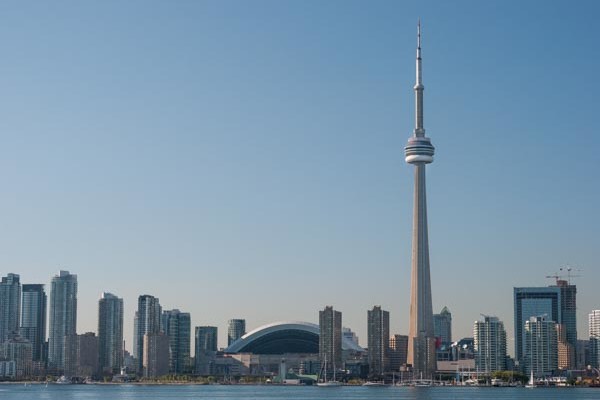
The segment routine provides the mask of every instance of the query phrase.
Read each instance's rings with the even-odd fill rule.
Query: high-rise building
[[[434,335],[441,343],[446,344],[450,344],[452,341],[452,315],[448,308],[445,305],[439,314],[433,314],[434,328]]]
[[[589,341],[590,365],[595,368],[600,368],[600,310],[593,310],[589,315]],[[585,347],[585,345],[581,347]]]
[[[556,324],[557,336],[558,344],[557,342],[558,360],[558,369],[566,370],[575,368],[577,361],[575,355],[576,348],[569,343],[568,343],[566,335],[567,331],[565,324]]]
[[[108,373],[116,373],[123,365],[123,299],[116,296],[108,292],[104,292],[99,300],[98,307],[98,331],[99,353],[99,365],[103,372]]]
[[[144,365],[144,335],[149,334],[158,334],[161,330],[161,319],[162,309],[159,302],[159,299],[150,295],[140,295],[138,298],[138,309],[136,313],[136,317],[134,323],[134,341],[136,346],[135,350],[135,354],[138,364],[138,373],[142,373]],[[167,357],[167,371],[168,369],[168,355]]]
[[[228,346],[243,336],[246,332],[246,323],[245,319],[230,319],[228,322]]]
[[[169,370],[169,337],[162,332],[156,333],[148,333],[144,335],[142,340],[143,344],[143,377],[150,378],[159,377],[168,374]]]
[[[74,377],[78,375],[78,337],[77,333],[72,335],[67,335],[64,337],[63,344],[64,348],[62,357],[64,357],[62,361],[63,365],[61,372],[64,376],[69,377]]]
[[[188,373],[190,368],[190,351],[191,329],[191,321],[189,313],[184,313],[174,308],[174,310],[168,310],[163,312],[163,319],[162,328],[164,332],[169,338],[169,372],[177,374],[181,374]]]
[[[136,360],[136,364],[135,368],[141,373],[141,370],[138,369],[140,360],[138,358],[139,354],[138,353],[139,346],[140,346],[138,334],[139,330],[139,315],[138,311],[135,311],[134,316],[133,341],[132,339],[133,347],[133,354],[132,359]],[[143,349],[143,336],[142,338],[142,342],[141,345]]]
[[[19,333],[20,301],[21,291],[20,276],[17,274],[10,273],[3,277],[0,283],[0,343],[2,343],[9,339],[18,335]]]
[[[326,306],[324,310],[319,312],[319,326],[320,330],[319,341],[319,360],[323,368],[327,367],[325,373],[342,367],[342,313],[334,310],[332,306]]]
[[[407,363],[408,336],[395,334],[390,339],[390,369],[395,372],[400,371],[400,368]]]
[[[99,371],[99,341],[97,336],[92,332],[87,332],[80,335],[69,335],[65,336],[64,345],[64,375],[70,377],[94,377],[98,375]]]
[[[23,284],[22,289],[21,324],[20,329],[20,334],[23,338],[28,340],[32,345],[32,356],[34,361],[42,361],[44,357],[44,350],[46,339],[46,316],[47,298],[43,284]]]
[[[201,375],[207,375],[211,374],[210,364],[216,354],[218,347],[217,343],[218,335],[218,331],[217,327],[211,326],[200,326],[195,328],[195,373]]]
[[[525,354],[525,324],[531,317],[544,316],[547,321],[553,321],[560,324],[562,320],[561,307],[561,290],[557,287],[522,287],[520,288],[514,288],[514,316],[515,358],[520,364],[522,371],[525,364],[524,356]]]
[[[413,134],[405,148],[405,158],[406,162],[415,166],[414,204],[413,213],[412,252],[410,313],[409,322],[409,332],[408,363],[412,364],[414,373],[430,378],[436,369],[436,357],[435,350],[436,342],[434,334],[428,237],[426,191],[426,164],[433,162],[434,149],[429,138],[425,136],[425,131],[423,123],[423,91],[421,57],[421,31],[419,22],[417,40],[416,71],[416,84],[414,88],[416,96],[415,127]]]
[[[369,374],[372,376],[380,376],[389,370],[389,345],[390,335],[389,312],[382,310],[380,306],[374,306],[372,310],[368,310],[368,352]]]
[[[556,321],[563,325],[562,332],[562,336],[560,342],[559,347],[563,356],[559,361],[559,368],[566,369],[574,369],[576,365],[577,333],[576,302],[577,289],[575,285],[570,284],[568,280],[556,279],[556,286],[550,286],[559,288],[561,294],[560,311],[561,321]]]
[[[481,320],[475,322],[473,331],[474,339],[475,364],[478,371],[488,373],[506,370],[507,352],[506,333],[503,322],[496,317],[490,316],[484,316]]]
[[[78,339],[78,375],[84,377],[97,375],[99,371],[99,337],[92,332],[87,332],[81,335],[77,335]]]
[[[576,352],[577,358],[577,365],[576,369],[581,370],[586,369],[588,365],[594,366],[594,367],[598,368],[598,359],[596,359],[596,364],[592,361],[591,348],[591,341],[587,340],[579,339],[577,343],[577,348]],[[600,311],[598,315],[600,318]]]
[[[558,369],[558,352],[557,343],[558,345],[556,323],[553,321],[549,320],[544,316],[534,316],[525,322],[525,351],[524,355],[525,365],[525,372],[528,376],[532,370],[535,377],[541,377],[553,374]]]
[[[195,353],[197,357],[199,351],[202,352],[216,352],[218,349],[217,343],[218,337],[218,328],[213,326],[200,326],[195,328]]]
[[[76,335],[77,317],[77,275],[71,274],[67,271],[61,270],[58,275],[53,277],[51,283],[50,303],[49,312],[49,327],[48,362],[50,369],[64,370],[65,336],[72,335]]]
[[[576,286],[571,284],[567,281],[557,278],[556,285],[545,287],[534,287],[514,288],[515,324],[515,357],[523,366],[524,339],[525,335],[524,324],[530,317],[545,315],[547,320],[551,320],[561,325],[560,329],[561,337],[559,348],[561,356],[559,362],[559,367],[563,369],[572,369],[576,367],[577,361],[577,332],[576,309]]]
[[[32,345],[28,340],[19,336],[14,336],[1,344],[0,345],[0,359],[8,361],[15,361],[15,377],[18,378],[29,376],[32,369]]]

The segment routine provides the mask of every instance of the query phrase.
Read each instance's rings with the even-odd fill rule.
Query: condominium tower
[[[595,368],[600,368],[600,310],[593,310],[589,315],[589,329],[590,351],[590,365]]]
[[[434,324],[434,335],[441,343],[448,344],[452,342],[452,315],[447,307],[443,307],[443,308],[439,314],[433,314]]]
[[[22,289],[21,321],[20,334],[23,338],[28,340],[32,345],[32,357],[34,361],[40,361],[44,359],[44,350],[46,339],[46,318],[47,296],[45,292],[43,284],[23,284]]]
[[[319,341],[319,360],[322,366],[326,368],[326,373],[342,366],[342,313],[334,310],[332,306],[326,306],[324,310],[319,312],[319,326],[320,330]]]
[[[190,313],[186,313],[176,310],[168,310],[163,312],[163,317],[162,328],[164,332],[169,338],[169,372],[177,374],[189,373],[190,363],[190,351],[191,329]]]
[[[559,360],[559,367],[565,369],[574,369],[576,365],[577,335],[577,308],[576,303],[577,287],[566,280],[556,279],[556,286],[550,286],[559,288],[561,295],[560,309],[561,320],[557,321],[563,326],[562,331],[562,335],[559,346],[565,347],[564,352],[568,355],[565,360]]]
[[[473,331],[474,337],[475,365],[478,371],[488,373],[506,370],[507,348],[506,333],[503,322],[496,317],[490,316],[482,316],[481,320],[475,322]]]
[[[380,306],[374,306],[373,309],[368,311],[368,352],[369,374],[372,376],[380,376],[389,370],[389,365],[390,361],[389,356],[390,329],[389,316],[389,312],[382,310]]]
[[[407,358],[408,336],[404,335],[394,334],[390,339],[390,370],[396,372],[400,371],[401,367],[407,363]]]
[[[105,372],[117,373],[123,365],[123,299],[116,296],[108,292],[104,292],[99,300],[98,307],[98,332],[99,354],[99,364],[101,369]]]
[[[54,276],[51,281],[50,303],[49,310],[49,332],[48,367],[60,370],[64,370],[65,337],[69,335],[76,335],[77,317],[77,275],[71,274],[67,271],[61,270],[58,275]]]
[[[197,358],[199,352],[216,352],[218,348],[217,343],[218,328],[213,326],[200,326],[195,328],[195,354]]]
[[[243,336],[246,332],[246,323],[245,319],[230,319],[228,322],[228,346]]]
[[[17,336],[19,331],[20,305],[21,287],[19,274],[8,273],[7,276],[3,277],[0,283],[0,344],[13,337]]]
[[[200,326],[195,328],[195,373],[201,375],[207,375],[211,373],[210,366],[211,361],[218,348],[217,342],[218,336],[218,331],[217,327],[211,326]]]
[[[520,363],[522,371],[525,364],[525,339],[526,335],[525,328],[526,323],[531,317],[544,316],[546,321],[552,321],[555,323],[561,323],[562,319],[561,304],[562,299],[561,290],[557,287],[522,287],[520,288],[514,288],[514,326],[515,348],[515,359]]]
[[[525,350],[524,354],[525,368],[525,372],[528,376],[533,370],[534,377],[541,377],[551,375],[558,369],[558,347],[556,323],[554,321],[548,320],[543,316],[536,317],[531,317],[525,324]]]
[[[134,335],[135,355],[138,365],[138,373],[141,374],[144,367],[144,336],[148,334],[158,334],[161,330],[161,317],[162,309],[159,302],[159,299],[150,295],[140,295],[138,298],[138,309],[135,315],[134,324]]]

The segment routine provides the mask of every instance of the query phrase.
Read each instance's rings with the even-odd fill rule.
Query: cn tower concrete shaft
[[[425,136],[425,130],[423,126],[423,92],[421,60],[421,36],[419,22],[418,31],[415,95],[416,99],[415,116],[415,130],[405,149],[406,162],[415,166],[414,202],[413,215],[411,281],[410,317],[409,322],[408,364],[412,364],[415,378],[422,376],[429,379],[436,370],[435,339],[434,335],[430,270],[428,236],[426,190],[426,164],[433,162],[434,148],[431,144],[430,139]]]

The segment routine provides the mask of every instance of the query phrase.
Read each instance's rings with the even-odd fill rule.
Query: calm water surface
[[[185,385],[178,386],[156,385],[143,386],[139,385],[47,385],[30,385],[2,384],[0,388],[0,400],[36,400],[40,399],[53,400],[100,400],[113,399],[117,400],[208,399],[230,400],[237,399],[260,400],[264,399],[273,400],[295,399],[300,400],[327,400],[331,399],[358,400],[387,399],[410,400],[442,400],[465,399],[483,400],[494,399],[502,400],[537,399],[560,400],[573,399],[582,400],[600,399],[600,388],[538,388],[534,389],[516,388],[469,388],[447,387],[428,388],[386,387],[350,387],[328,388],[306,387],[252,386],[223,386],[213,385],[209,386]]]

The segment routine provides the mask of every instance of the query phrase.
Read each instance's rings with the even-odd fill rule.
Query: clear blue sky
[[[317,322],[319,309],[330,304],[342,312],[344,325],[353,328],[366,345],[366,310],[377,304],[390,311],[393,333],[407,333],[412,212],[412,168],[403,162],[403,148],[413,128],[413,94],[416,21],[422,17],[425,96],[425,127],[437,150],[435,162],[428,168],[429,223],[434,310],[447,305],[453,313],[455,337],[470,336],[479,313],[494,314],[504,320],[512,338],[512,287],[550,284],[544,277],[568,262],[579,269],[579,336],[587,336],[587,312],[600,306],[598,295],[600,250],[599,125],[599,2],[526,2],[274,1],[206,1],[0,2],[0,271],[20,273],[24,283],[47,283],[61,267],[79,275],[79,332],[97,329],[97,301],[102,290],[125,297],[125,335],[130,349],[134,311],[139,293],[157,295],[163,306],[191,312],[193,325],[217,324],[223,346],[227,318],[246,318],[248,329],[283,318]]]

